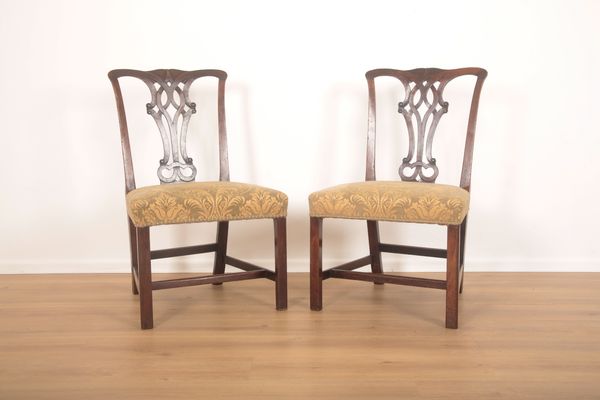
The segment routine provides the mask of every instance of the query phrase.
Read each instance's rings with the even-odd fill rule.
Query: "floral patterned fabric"
[[[469,206],[469,192],[459,187],[439,184],[415,182],[389,181],[368,181],[340,185],[312,193],[309,197],[310,217],[357,219],[389,221],[398,221],[447,225],[456,225],[461,224],[467,213]]]
[[[126,197],[128,214],[136,227],[145,227],[158,225],[216,221],[221,221],[285,217],[287,213],[287,197],[284,193],[271,189],[250,184],[219,181],[210,182],[175,183],[144,187],[129,192]]]

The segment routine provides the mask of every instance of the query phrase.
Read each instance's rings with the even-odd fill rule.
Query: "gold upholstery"
[[[136,227],[144,227],[168,224],[272,218],[287,217],[287,196],[283,193],[272,189],[250,184],[222,181],[216,182],[199,182],[168,184],[145,187],[133,190],[127,194],[126,202],[128,214]]]
[[[461,224],[467,213],[469,205],[469,192],[459,187],[439,184],[415,182],[389,181],[367,181],[354,183],[343,184],[312,193],[309,197],[310,217],[317,217],[356,219],[387,221],[396,221],[439,224],[444,225],[456,225]]]

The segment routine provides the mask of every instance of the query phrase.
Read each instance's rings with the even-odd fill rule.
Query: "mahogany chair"
[[[229,182],[229,173],[224,100],[226,72],[218,70],[185,71],[170,69],[143,71],[119,69],[108,72],[108,76],[112,84],[116,100],[120,129],[125,177],[125,187],[129,229],[133,294],[139,294],[142,329],[151,329],[153,325],[152,290],[207,284],[221,284],[225,282],[263,278],[275,281],[276,310],[287,309],[286,235],[287,196],[282,192],[250,184]],[[164,151],[157,170],[160,185],[136,188],[126,115],[119,78],[130,77],[139,79],[146,84],[150,92],[150,102],[145,105],[146,112],[154,119],[158,128]],[[218,78],[218,93],[217,97],[220,171],[219,182],[194,182],[197,170],[187,152],[186,142],[188,126],[192,114],[196,113],[196,104],[190,100],[190,88],[196,80],[205,77]],[[229,221],[249,219],[273,219],[275,240],[275,272],[226,255]],[[150,250],[150,226],[205,222],[217,222],[216,243],[174,248]],[[202,253],[215,252],[213,274],[209,276],[152,281],[151,274],[151,260]],[[244,272],[225,273],[225,265],[236,267]]]
[[[366,181],[335,186],[313,193],[309,196],[310,220],[310,302],[312,310],[322,310],[322,281],[329,278],[336,278],[442,289],[446,291],[446,327],[456,329],[458,325],[458,295],[462,288],[462,281],[464,270],[464,249],[471,184],[471,171],[475,130],[480,94],[487,72],[479,68],[468,68],[449,70],[429,68],[405,71],[389,69],[375,69],[366,73],[369,94],[367,146]],[[461,177],[459,186],[435,184],[439,171],[432,153],[432,145],[435,132],[442,115],[448,112],[448,103],[443,99],[444,90],[450,81],[465,75],[474,75],[476,79],[472,96],[466,134]],[[375,80],[379,77],[397,78],[404,87],[405,97],[398,105],[398,112],[402,114],[408,132],[408,151],[399,169],[400,181],[377,181],[375,172],[376,110]],[[370,254],[365,257],[322,271],[322,227],[324,218],[360,219],[367,221]],[[429,248],[382,243],[379,238],[378,221],[387,221],[447,225],[447,249]],[[441,280],[383,274],[381,252],[427,256],[447,259],[446,280]],[[359,272],[353,270],[370,264],[372,272]]]

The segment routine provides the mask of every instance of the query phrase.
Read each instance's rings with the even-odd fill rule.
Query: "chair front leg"
[[[132,276],[131,275],[132,285],[132,293],[137,296],[139,293],[135,279],[134,273],[138,273],[137,248],[137,236],[136,229],[131,219],[128,217],[129,236],[130,246],[130,253]]]
[[[368,233],[369,245],[371,260],[371,268],[373,273],[377,273],[381,274],[383,272],[382,267],[381,252],[379,247],[380,245],[380,241],[378,221],[374,221],[368,220],[367,223]],[[375,282],[376,285],[382,285],[384,282]]]
[[[283,310],[287,309],[287,247],[286,218],[274,218],[274,225],[275,257],[275,271],[276,275],[275,279],[276,291],[276,310]]]
[[[225,260],[227,248],[228,232],[229,221],[223,221],[217,223],[217,232],[216,243],[217,247],[215,253],[213,272],[214,275],[221,274],[225,274]],[[215,283],[212,285],[222,285],[222,283]]]
[[[310,306],[311,310],[318,311],[322,309],[322,230],[323,218],[311,217],[310,220]]]
[[[137,251],[139,288],[141,327],[143,329],[153,329],[153,315],[152,292],[151,264],[149,227],[144,228],[136,228],[137,244]]]
[[[446,286],[446,328],[458,329],[458,283],[459,276],[458,272],[459,266],[460,240],[460,225],[448,225],[447,240],[447,263]]]

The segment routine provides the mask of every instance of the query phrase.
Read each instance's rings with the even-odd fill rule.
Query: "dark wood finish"
[[[175,257],[213,252],[217,249],[217,244],[215,243],[208,244],[182,247],[157,250],[151,250],[151,259],[158,259]]]
[[[458,271],[459,265],[460,233],[460,225],[448,225],[447,241],[448,253],[447,261],[446,284],[446,328],[457,329],[458,327],[458,285],[459,275]]]
[[[318,311],[322,309],[322,282],[323,278],[322,265],[322,228],[323,218],[310,217],[310,308],[313,310]]]
[[[140,293],[141,322],[142,329],[149,329],[153,327],[152,307],[152,290],[207,284],[221,284],[225,282],[264,278],[275,281],[276,305],[277,310],[287,308],[286,222],[285,218],[275,219],[275,272],[227,256],[228,221],[220,221],[217,225],[217,237],[215,243],[150,251],[150,228],[136,228],[128,218],[131,254],[132,290],[134,294]],[[192,114],[196,113],[196,105],[189,97],[190,86],[198,79],[207,77],[218,79],[217,102],[219,145],[219,181],[230,181],[228,156],[225,109],[225,84],[227,75],[224,71],[211,69],[192,71],[184,71],[173,69],[164,69],[145,71],[118,69],[109,72],[108,76],[113,87],[118,113],[124,169],[126,194],[136,188],[135,179],[126,113],[119,79],[127,77],[139,79],[147,85],[151,96],[150,102],[146,104],[147,113],[154,118],[163,142],[164,155],[159,164],[158,173],[161,183],[169,184],[176,181],[186,182],[194,180],[196,170],[191,158],[187,156],[186,142],[187,124]],[[212,276],[208,276],[153,282],[151,278],[151,259],[156,259],[204,253],[215,251],[215,257]],[[246,272],[225,274],[226,262]],[[175,114],[182,118],[182,123],[173,123]],[[162,173],[166,170],[173,170],[173,175],[167,177]],[[191,168],[191,173],[184,173],[185,168]],[[173,113],[169,113],[172,108],[177,110]]]
[[[149,228],[136,228],[137,246],[138,272],[139,276],[139,284],[138,288],[139,292],[140,307],[141,325],[141,329],[153,329],[153,323],[152,284],[150,250],[150,243]]]
[[[467,132],[465,144],[465,149],[463,155],[463,163],[461,175],[460,187],[464,188],[465,190],[470,191],[471,185],[471,178],[473,154],[476,125],[480,96],[483,83],[487,75],[487,71],[481,69],[477,76],[477,80],[474,89],[470,108],[469,119],[467,127]]]
[[[381,250],[379,245],[380,241],[379,228],[378,221],[367,221],[368,238],[369,242],[369,246],[371,261],[371,268],[373,273],[383,273],[382,266]],[[375,282],[375,284],[384,284],[381,282]]]
[[[420,173],[422,169],[432,168],[436,170],[435,159],[431,157],[432,152],[433,136],[437,127],[437,121],[427,128],[425,116],[420,114],[418,109],[426,99],[428,93],[433,93],[434,100],[432,104],[425,104],[426,110],[432,114],[439,111],[439,116],[447,111],[449,104],[442,99],[444,89],[449,82],[459,77],[470,75],[477,78],[472,96],[463,159],[460,187],[470,190],[473,147],[479,100],[483,83],[487,75],[487,71],[480,68],[466,68],[447,70],[432,68],[421,68],[407,71],[388,69],[377,69],[366,72],[369,93],[368,116],[366,180],[376,180],[376,156],[376,100],[375,79],[379,77],[392,77],[397,79],[405,86],[406,98],[399,105],[399,111],[406,117],[406,105],[414,106],[411,111],[420,116],[422,121],[417,124],[419,138],[415,138],[414,129],[407,120],[409,135],[409,154],[403,160],[403,167],[416,163],[415,170],[416,175],[407,176],[400,173],[402,180],[416,181],[418,177],[423,181],[435,181],[437,174],[431,179],[427,176]],[[416,157],[416,162],[411,164],[412,156]],[[422,160],[425,151],[427,160]],[[416,140],[418,148],[414,150]]]
[[[226,129],[225,106],[225,79],[219,78],[218,91],[218,113],[219,145],[220,181],[230,181],[228,154],[228,149]]]
[[[221,274],[225,273],[226,255],[228,235],[229,222],[225,221],[226,222],[220,222],[217,224],[216,245],[214,262],[213,269],[213,274]],[[215,285],[220,285],[223,283],[215,283]]]
[[[173,69],[164,69],[148,71],[142,71],[126,69],[117,69],[109,72],[108,76],[113,87],[118,110],[126,184],[126,193],[136,188],[135,182],[128,127],[122,93],[119,82],[119,78],[128,77],[136,78],[143,81],[149,88],[152,95],[154,86],[161,88],[170,88],[174,85],[181,87],[183,91],[188,90],[197,79],[211,77],[218,79],[218,97],[217,101],[218,107],[219,150],[220,160],[220,180],[229,181],[229,167],[228,162],[225,117],[225,83],[227,75],[223,70],[210,70],[184,71]],[[190,102],[189,104],[195,109],[195,104]],[[172,104],[172,100],[166,105]],[[151,101],[156,100],[152,97]]]
[[[137,242],[136,229],[133,223],[130,218],[126,218],[128,219],[128,224],[130,247],[130,253],[132,276],[132,292],[135,296],[139,294],[138,289],[138,284],[135,277],[137,273],[138,269],[137,252]]]
[[[464,265],[463,265],[459,267],[459,284],[458,282],[459,288],[459,294],[463,293],[462,292],[463,283],[464,275]]]
[[[367,75],[368,93],[368,129],[367,134],[366,173],[365,178],[367,181],[376,180],[376,126],[376,107],[375,84],[374,79],[369,79]]]
[[[372,264],[372,259],[370,255],[367,256],[348,262],[332,268],[330,269],[345,270],[353,270],[367,265]]]
[[[263,270],[268,271],[268,270],[264,268],[248,262],[231,256],[226,255],[228,256],[225,256],[225,264],[240,269],[244,271],[252,271]],[[273,274],[273,275],[276,274],[270,270]]]
[[[432,68],[422,68],[406,71],[390,69],[377,69],[366,72],[368,91],[368,119],[365,180],[376,180],[376,92],[375,79],[381,77],[390,77],[398,79],[404,87],[405,96],[398,104],[398,111],[403,116],[408,134],[408,150],[398,171],[401,179],[405,181],[426,182],[435,183],[439,171],[433,153],[433,142],[438,124],[444,114],[448,112],[449,103],[444,100],[443,94],[448,83],[462,76],[475,76],[476,80],[472,95],[467,127],[460,182],[460,188],[470,191],[474,138],[480,95],[488,71],[478,68],[467,68],[448,70]],[[446,289],[446,328],[458,328],[458,293],[462,292],[464,273],[464,259],[467,218],[459,225],[448,227],[448,236],[447,249],[443,249],[380,243],[378,221],[367,221],[370,256],[322,271],[322,218],[311,218],[310,241],[311,265],[311,310],[322,310],[322,279],[337,278],[442,289]],[[381,252],[415,255],[442,258],[447,258],[447,276],[445,281],[382,274]],[[372,272],[357,272],[352,270],[360,267],[367,260],[371,264]]]
[[[376,274],[367,272],[347,271],[334,268],[327,271],[330,277],[336,278],[365,281],[377,283],[389,283],[401,285],[441,289],[446,289],[446,280],[441,280],[424,278],[400,276],[398,275]]]
[[[127,193],[136,188],[133,164],[129,137],[127,120],[126,115],[122,93],[118,80],[118,75],[111,71],[108,75],[112,85],[115,96],[119,122],[121,143],[125,180],[125,192]]]
[[[140,283],[138,270],[133,270],[132,273],[132,279],[135,285],[137,292],[137,288],[140,287]],[[138,293],[133,293],[136,294],[140,294]],[[137,248],[136,251],[137,253]]]
[[[225,256],[225,262],[226,264],[245,271],[263,271],[268,272],[266,278],[271,280],[275,282],[276,272],[274,272],[264,268],[250,263],[230,256]]]
[[[412,246],[390,244],[384,243],[380,243],[379,247],[382,252],[400,254],[415,255],[431,257],[438,258],[446,258],[447,253],[447,249],[441,249],[424,247]]]
[[[286,221],[286,218],[274,218],[274,238],[275,260],[275,264],[276,278],[275,282],[276,286],[276,310],[283,310],[287,309],[287,244]]]
[[[334,270],[354,270],[370,264],[371,264],[371,256],[369,255],[349,262],[338,266],[334,267],[322,272],[323,280],[330,278],[330,271]]]
[[[465,248],[466,238],[467,220],[467,216],[465,218],[460,226],[460,255],[459,253],[460,261],[459,263],[460,267],[460,278],[459,293],[462,293],[463,289],[464,275],[464,260]]]
[[[202,285],[216,283],[228,282],[245,280],[261,278],[265,278],[274,272],[266,270],[257,270],[255,271],[249,271],[216,275],[211,275],[198,277],[184,278],[156,281],[152,282],[152,289],[157,290],[182,287]]]

